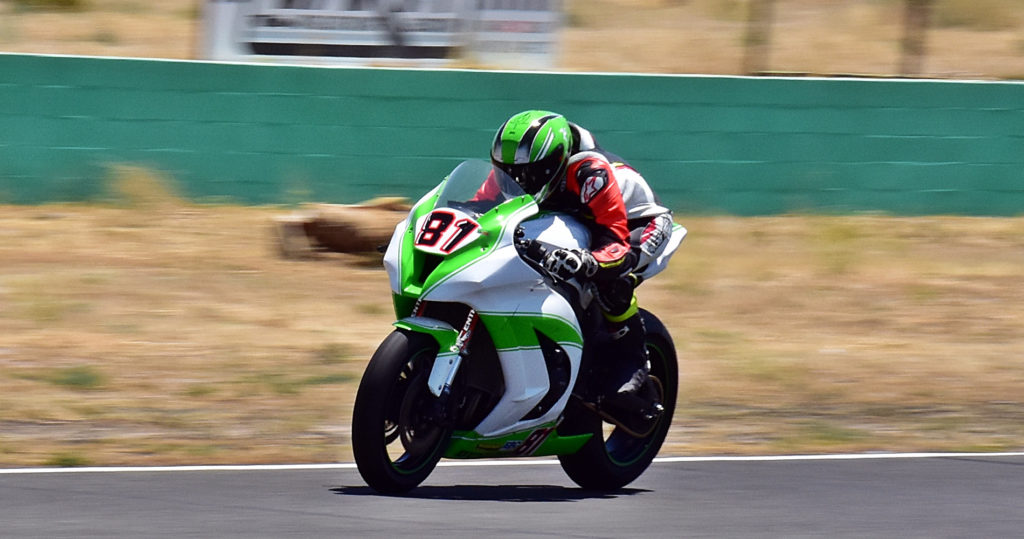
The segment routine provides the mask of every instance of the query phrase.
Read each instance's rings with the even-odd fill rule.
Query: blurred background
[[[841,75],[899,75],[965,79],[1014,79],[1024,77],[1024,0],[566,0],[537,2],[532,4],[561,12],[549,69],[576,71],[727,74],[770,73]],[[0,4],[0,51],[16,52],[186,59],[203,59],[203,3],[199,0],[168,0],[156,3],[137,0],[3,0]],[[456,65],[485,67],[464,58],[455,58]],[[298,6],[302,2],[265,3]]]

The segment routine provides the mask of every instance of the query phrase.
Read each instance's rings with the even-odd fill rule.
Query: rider
[[[648,369],[643,327],[634,291],[640,280],[633,272],[644,267],[663,251],[673,228],[671,212],[662,206],[642,176],[620,158],[600,148],[590,132],[557,113],[532,110],[515,114],[502,125],[495,137],[491,154],[493,164],[508,174],[545,209],[576,214],[591,230],[590,249],[558,249],[546,254],[542,262],[547,271],[564,279],[573,277],[591,279],[597,285],[597,296],[612,342],[612,356],[621,358],[613,368],[601,403],[609,408],[624,407],[635,408],[637,397],[649,398],[646,384]]]

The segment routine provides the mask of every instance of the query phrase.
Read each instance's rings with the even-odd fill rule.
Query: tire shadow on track
[[[547,485],[454,485],[450,486],[420,486],[407,493],[396,496],[383,495],[366,486],[350,486],[336,487],[329,489],[336,494],[348,496],[374,496],[437,500],[523,502],[570,502],[595,499],[612,499],[649,492],[648,490],[627,488],[612,492],[594,491],[568,487]]]

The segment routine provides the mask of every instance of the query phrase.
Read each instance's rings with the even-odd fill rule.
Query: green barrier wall
[[[798,211],[881,211],[903,214],[1017,215],[1024,212],[1024,83],[809,79],[756,79],[735,77],[569,74],[273,66],[0,54],[0,202],[29,203],[102,198],[111,166],[130,163],[168,173],[185,195],[199,199],[227,199],[248,204],[311,201],[350,203],[380,195],[417,197],[463,158],[486,158],[493,132],[508,115],[528,107],[557,110],[593,130],[604,147],[627,157],[650,181],[668,205],[682,211],[751,215]]]

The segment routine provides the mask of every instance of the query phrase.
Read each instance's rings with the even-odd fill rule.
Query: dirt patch
[[[173,202],[134,207],[56,205],[0,208],[0,453],[4,465],[271,462],[322,462],[349,459],[349,422],[355,384],[376,344],[389,332],[392,315],[384,271],[344,254],[299,261],[279,259],[271,221],[288,209],[197,206]],[[668,271],[641,287],[641,303],[665,319],[681,355],[682,396],[665,454],[1008,449],[1024,448],[1024,362],[1024,293],[1018,283],[1024,267],[1024,219],[785,216],[753,219],[679,216],[692,232]]]

